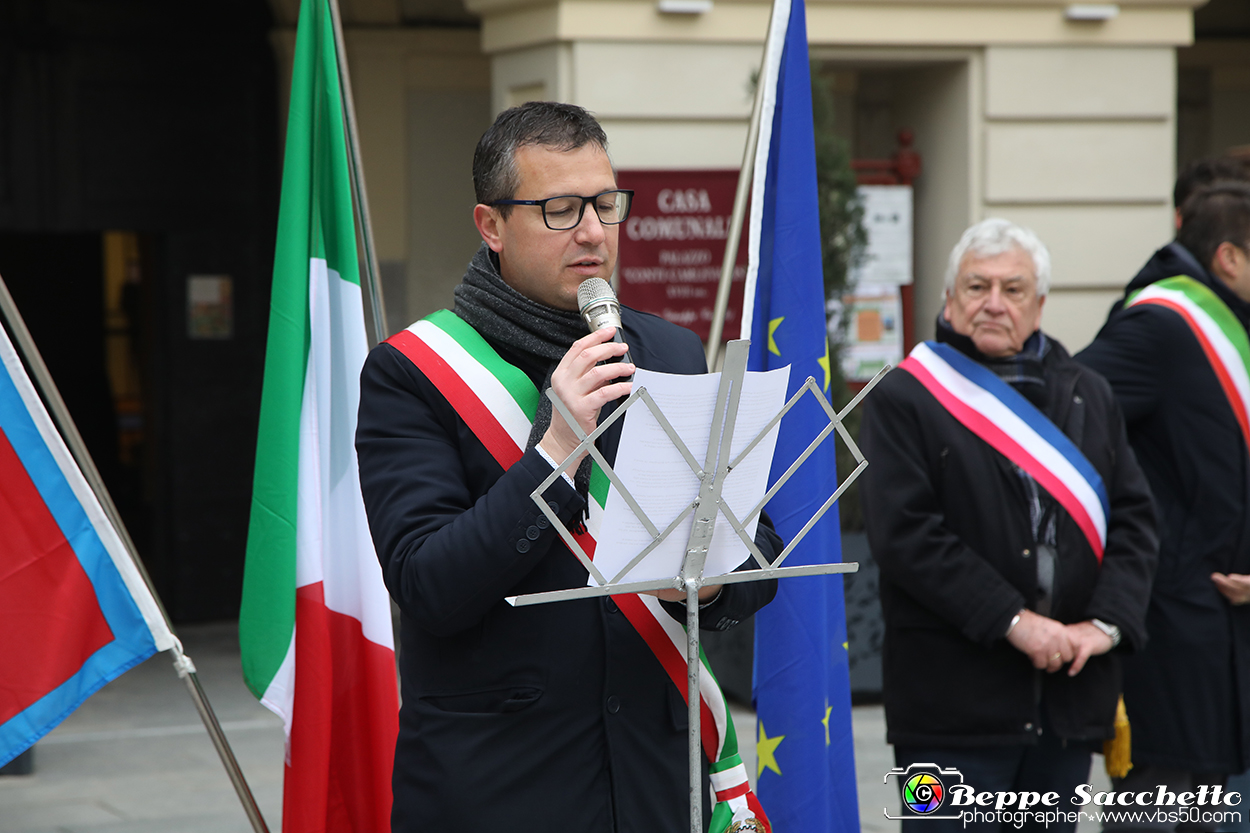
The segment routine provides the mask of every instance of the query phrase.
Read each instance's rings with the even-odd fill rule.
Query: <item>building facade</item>
[[[841,131],[858,157],[888,156],[899,128],[911,128],[925,168],[915,185],[915,311],[918,336],[928,335],[941,301],[946,255],[963,227],[987,216],[1004,216],[1035,229],[1052,250],[1055,270],[1046,326],[1074,350],[1089,342],[1133,271],[1173,233],[1172,183],[1178,163],[1250,143],[1250,12],[1234,0],[1129,0],[1113,5],[1004,0],[953,3],[945,0],[808,0],[807,11],[811,57],[834,84]],[[476,239],[467,220],[472,198],[467,170],[472,138],[498,110],[530,99],[549,98],[581,104],[597,114],[610,135],[614,162],[621,169],[735,168],[740,163],[770,5],[760,2],[634,0],[466,0],[467,13],[481,28],[443,31],[405,25],[404,20],[426,19],[412,1],[343,4],[366,157],[370,186],[377,231],[395,326],[445,304]],[[431,192],[455,199],[455,211],[429,210]]]
[[[228,618],[237,612],[252,477],[285,110],[299,0],[221,0],[203,9],[130,0],[11,0],[0,9],[0,272],[19,303],[170,611],[177,620]],[[915,184],[915,334],[926,337],[940,305],[946,255],[963,227],[988,215],[1006,216],[1035,228],[1053,251],[1054,279],[1045,325],[1073,350],[1089,342],[1129,276],[1172,232],[1171,184],[1179,162],[1250,146],[1250,2],[1233,0],[1121,0],[1116,4],[1075,4],[1051,0],[807,0],[810,53],[835,94],[836,128],[859,158],[889,156],[900,128],[911,129],[925,165]],[[474,142],[500,109],[529,99],[556,98],[597,112],[611,136],[614,161],[621,170],[735,169],[740,164],[770,5],[760,0],[340,0],[390,329],[445,306],[476,246],[470,166]]]

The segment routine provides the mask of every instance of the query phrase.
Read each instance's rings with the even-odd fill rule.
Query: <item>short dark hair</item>
[[[592,143],[607,151],[607,135],[592,114],[579,106],[549,101],[537,101],[523,104],[503,111],[478,142],[473,158],[473,180],[478,204],[489,204],[496,200],[513,198],[519,185],[519,176],[515,162],[516,151],[522,146],[535,145],[560,151],[572,151]],[[500,206],[501,211],[506,217],[511,206]]]
[[[1226,241],[1246,251],[1250,247],[1250,183],[1235,181],[1220,181],[1195,192],[1183,204],[1181,210],[1181,225],[1176,240],[1209,269],[1219,246]]]
[[[1226,156],[1205,158],[1193,161],[1186,165],[1177,178],[1173,190],[1173,203],[1177,211],[1181,209],[1188,198],[1197,190],[1223,180],[1242,181],[1250,181],[1250,171],[1241,160]]]

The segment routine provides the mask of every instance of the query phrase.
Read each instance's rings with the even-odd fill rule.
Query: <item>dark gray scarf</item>
[[[554,369],[575,341],[587,334],[587,327],[579,313],[551,308],[525,296],[503,281],[496,256],[484,242],[472,259],[461,283],[454,290],[454,312],[470,325],[509,360],[526,372],[539,388],[540,394],[536,417],[526,445],[526,451],[538,445],[550,424],[553,406],[546,395]],[[591,461],[588,455],[578,467],[574,480],[578,493],[587,498]]]
[[[504,282],[500,274],[496,255],[483,243],[471,261],[460,285],[454,290],[456,314],[472,326],[489,341],[502,343],[542,364],[558,363],[575,341],[588,333],[586,326],[578,312],[554,309],[528,298]]]
[[[937,317],[936,336],[938,342],[948,344],[989,369],[1023,395],[1039,409],[1045,411],[1047,407],[1047,388],[1043,368],[1043,361],[1050,347],[1048,339],[1040,329],[1031,334],[1018,354],[1004,358],[994,358],[986,356],[977,349],[971,338],[955,332],[942,311]]]

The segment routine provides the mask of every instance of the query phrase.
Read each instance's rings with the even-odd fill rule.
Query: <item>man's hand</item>
[[[1113,646],[1112,639],[1102,630],[1087,620],[1066,626],[1070,641],[1074,649],[1074,657],[1068,672],[1068,676],[1074,676],[1080,672],[1090,657],[1107,653]]]
[[[624,355],[628,350],[628,345],[612,342],[615,328],[606,328],[591,333],[575,342],[559,363],[552,376],[552,389],[573,414],[583,431],[589,434],[596,426],[600,409],[606,403],[631,394],[632,383],[613,380],[632,375],[636,369],[633,364],[622,362],[599,365],[603,361]],[[539,445],[558,464],[564,462],[581,441],[557,409],[553,407],[551,422]],[[584,452],[573,464],[579,464]]]
[[[1250,603],[1250,575],[1238,574],[1224,574],[1216,572],[1211,575],[1211,579],[1215,584],[1218,591],[1228,599],[1232,605],[1241,605]]]
[[[1074,658],[1075,653],[1068,630],[1064,625],[1057,621],[1025,609],[1020,612],[1020,619],[1007,635],[1008,641],[1016,648],[1027,655],[1036,668],[1045,670],[1052,674]]]

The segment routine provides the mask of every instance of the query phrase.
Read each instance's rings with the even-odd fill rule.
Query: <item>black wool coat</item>
[[[507,596],[586,585],[587,573],[531,502],[530,493],[552,470],[534,449],[505,473],[425,375],[393,347],[383,344],[372,350],[363,371],[357,440],[362,492],[385,581],[401,612],[400,657],[402,703],[393,782],[393,831],[551,830],[644,833],[688,830],[687,715],[685,703],[647,645],[610,600],[602,598],[514,608],[504,601]],[[625,309],[622,328],[636,365],[666,373],[704,373],[703,347],[695,334],[649,315]],[[776,582],[727,584],[718,600],[701,610],[703,627],[724,628],[752,614],[774,596]],[[579,522],[585,501],[561,477],[544,495],[570,529]],[[781,550],[779,537],[762,522],[756,540],[770,560]],[[621,420],[599,440],[607,460],[615,460]]]
[[[1196,771],[1237,773],[1250,767],[1250,605],[1232,606],[1209,579],[1212,572],[1250,574],[1250,471],[1246,445],[1219,382],[1194,334],[1177,313],[1146,304],[1125,309],[1118,303],[1093,343],[1076,357],[1108,379],[1125,414],[1129,439],[1148,478],[1156,501],[1161,541],[1158,572],[1147,617],[1148,647],[1125,664],[1125,701],[1132,727],[1133,761]],[[1207,285],[1230,307],[1244,327],[1250,324],[1250,306],[1239,300],[1177,243],[1159,250],[1127,287],[1130,293],[1167,277],[1187,275]]]
[[[1144,616],[1156,551],[1151,503],[1145,480],[1128,446],[1120,413],[1104,380],[1071,359],[1053,339],[1041,365],[1046,382],[1046,414],[1082,451],[1104,479],[1110,502],[1107,542],[1101,565],[1073,519],[1057,505],[1057,550],[1052,617],[1067,624],[1095,618],[1120,626],[1124,638],[1117,650],[1092,658],[1078,676],[1040,671],[1004,638],[1013,615],[1036,603],[1038,581],[1027,485],[1013,464],[952,417],[914,376],[902,369],[892,370],[867,398],[860,441],[869,464],[864,476],[862,497],[870,548],[880,567],[880,593],[885,625],[883,652],[883,692],[889,743],[934,746],[965,746],[1036,743],[1043,703],[1052,728],[1063,738],[1089,740],[1110,737],[1120,686],[1120,655],[1145,642]]]

